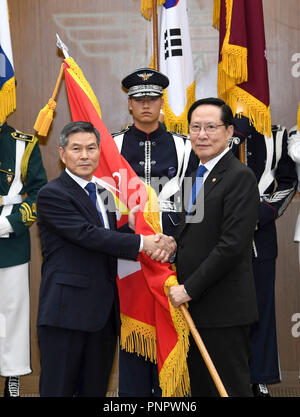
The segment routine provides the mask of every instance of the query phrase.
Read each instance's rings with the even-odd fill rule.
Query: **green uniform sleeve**
[[[27,196],[19,207],[17,211],[13,211],[7,218],[17,236],[21,234],[36,221],[36,200],[39,189],[48,182],[42,160],[41,154],[38,142],[36,142],[28,158],[28,154],[27,153],[28,163],[26,162],[27,170],[21,194],[25,194]]]

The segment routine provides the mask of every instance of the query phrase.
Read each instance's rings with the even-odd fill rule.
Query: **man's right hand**
[[[175,252],[177,247],[176,243],[173,237],[164,235],[160,233],[161,234],[153,235],[143,236],[144,243],[143,248],[147,255],[151,256],[151,259],[156,260],[162,262],[168,262]]]

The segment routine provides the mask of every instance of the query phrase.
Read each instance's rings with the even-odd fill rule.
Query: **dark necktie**
[[[207,169],[204,165],[199,165],[193,185],[191,194],[188,207],[188,213],[189,213],[196,200],[196,198],[203,184],[203,176]]]
[[[90,182],[85,187],[89,194],[89,196],[94,204],[96,208],[100,218],[102,225],[104,225],[104,224],[103,218],[101,213],[97,208],[97,206],[96,201],[97,203],[96,187],[94,183]]]

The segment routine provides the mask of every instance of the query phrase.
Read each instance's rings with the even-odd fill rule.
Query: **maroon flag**
[[[214,23],[219,29],[219,56],[218,79],[218,95],[231,107],[234,114],[243,113],[260,133],[271,137],[271,124],[269,90],[268,74],[266,52],[263,11],[262,0],[214,0]]]

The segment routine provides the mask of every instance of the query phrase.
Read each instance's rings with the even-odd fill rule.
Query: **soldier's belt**
[[[1,196],[0,194],[0,206],[10,205],[13,204],[17,204],[22,203],[22,196],[20,195],[9,195]]]
[[[159,201],[159,208],[161,212],[176,212],[178,211],[174,202],[167,200],[161,200],[163,201]]]

